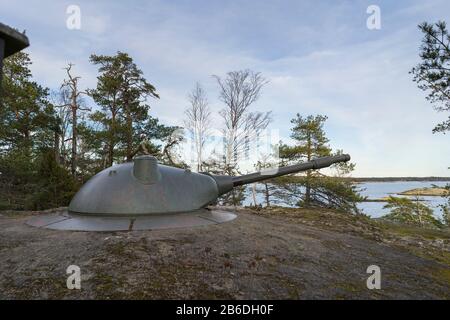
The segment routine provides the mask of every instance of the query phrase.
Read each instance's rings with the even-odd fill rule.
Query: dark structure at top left
[[[29,46],[29,40],[25,34],[21,33],[14,29],[1,23],[0,24],[0,82],[1,80],[3,63],[3,59]]]

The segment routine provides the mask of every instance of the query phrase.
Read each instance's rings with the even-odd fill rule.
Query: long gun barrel
[[[273,169],[249,174],[236,177],[233,178],[233,186],[238,186],[252,183],[285,175],[308,170],[313,169],[319,169],[331,166],[332,164],[340,162],[345,162],[350,160],[350,157],[347,153],[342,155],[325,157],[318,158],[308,162]]]
[[[219,195],[223,194],[230,191],[234,187],[257,182],[285,175],[313,169],[319,169],[331,166],[333,164],[341,162],[345,162],[350,160],[350,155],[346,154],[342,154],[342,155],[323,157],[306,162],[297,164],[268,170],[235,177],[211,175],[215,180],[218,186]]]

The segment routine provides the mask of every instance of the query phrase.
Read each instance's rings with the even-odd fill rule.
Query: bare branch
[[[195,148],[196,154],[197,170],[202,172],[203,152],[210,130],[211,113],[206,95],[203,89],[199,83],[196,83],[196,86],[188,96],[188,98],[190,105],[185,112],[186,120],[184,121],[185,127],[190,131]]]
[[[255,140],[259,133],[267,127],[271,120],[271,116],[270,112],[266,113],[258,112],[250,112],[249,107],[259,98],[262,87],[269,82],[258,72],[254,72],[249,70],[241,70],[227,73],[225,80],[216,75],[212,76],[216,79],[220,89],[219,99],[226,105],[219,113],[224,120],[225,129],[223,131],[225,139],[226,159],[226,164],[235,166],[237,161],[244,150],[247,143]]]

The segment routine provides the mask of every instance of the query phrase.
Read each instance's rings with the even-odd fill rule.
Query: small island
[[[370,198],[362,200],[361,202],[388,202],[391,197],[389,196],[384,196],[386,197],[376,198]],[[422,199],[418,199],[413,201],[419,201],[421,202],[426,201],[428,200]]]
[[[396,193],[392,193],[391,195],[412,196],[443,196],[450,195],[448,190],[446,188],[436,187],[425,187],[423,188],[417,188]],[[390,196],[383,196],[385,197],[378,198],[366,199],[362,200],[362,202],[388,202]],[[417,201],[425,201],[427,200],[421,199],[417,199]]]
[[[445,189],[446,188],[432,187],[427,187],[423,188],[417,188],[398,193],[397,192],[398,195],[419,196],[444,196],[448,194],[449,190]]]

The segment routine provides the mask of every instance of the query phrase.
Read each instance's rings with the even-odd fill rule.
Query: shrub
[[[433,210],[423,203],[421,203],[419,198],[412,200],[408,198],[394,197],[390,196],[387,204],[383,207],[386,209],[391,209],[390,213],[383,217],[392,221],[404,223],[424,227],[424,226],[431,227],[442,227],[442,223],[438,219],[433,216]]]

